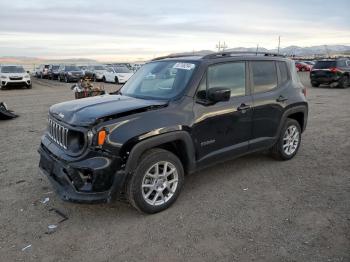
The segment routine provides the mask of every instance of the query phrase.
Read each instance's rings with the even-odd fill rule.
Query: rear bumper
[[[83,203],[98,203],[111,201],[114,197],[118,197],[123,188],[126,175],[123,170],[115,171],[119,161],[115,159],[111,161],[104,162],[103,159],[97,156],[93,157],[88,157],[77,162],[67,162],[60,160],[55,156],[42,144],[38,151],[40,155],[39,172],[47,177],[57,193],[62,200]]]
[[[340,78],[339,76],[327,77],[320,77],[310,76],[311,81],[312,83],[325,84],[329,84],[337,82],[341,79]]]

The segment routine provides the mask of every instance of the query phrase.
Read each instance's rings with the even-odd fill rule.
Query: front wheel
[[[118,77],[115,77],[115,82],[118,86],[120,83]]]
[[[164,210],[171,206],[176,200],[181,190],[184,180],[184,171],[181,162],[177,156],[167,150],[159,149],[152,149],[143,154],[135,171],[128,182],[127,187],[127,193],[129,201],[135,208],[142,212],[149,213],[156,213]]]
[[[69,83],[69,80],[67,76],[64,77],[66,78],[64,78],[66,83]]]
[[[288,118],[287,119],[281,131],[280,136],[278,140],[271,150],[274,157],[279,160],[290,160],[296,155],[301,143],[301,129],[299,124],[296,120]]]

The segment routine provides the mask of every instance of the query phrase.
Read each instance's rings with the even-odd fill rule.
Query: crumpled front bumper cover
[[[110,202],[114,197],[118,197],[123,188],[126,175],[123,170],[116,171],[114,168],[118,163],[109,166],[93,168],[87,168],[84,164],[95,161],[97,158],[84,159],[84,160],[72,163],[66,163],[58,159],[45,148],[42,144],[38,150],[40,155],[39,171],[47,177],[61,199],[68,201],[84,203],[93,203]],[[88,182],[81,179],[81,174],[87,171],[93,178]]]

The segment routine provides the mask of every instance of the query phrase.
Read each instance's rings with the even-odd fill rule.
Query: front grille
[[[22,77],[10,77],[10,80],[21,80],[24,78]]]
[[[66,128],[60,124],[50,118],[49,117],[48,124],[48,133],[51,138],[59,145],[63,147],[65,149],[67,149],[68,141],[68,128]]]

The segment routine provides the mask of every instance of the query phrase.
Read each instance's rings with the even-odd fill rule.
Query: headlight
[[[28,74],[24,76],[24,78],[29,79],[30,77]]]
[[[72,73],[70,72],[68,72],[68,75],[72,75]]]
[[[7,79],[7,76],[2,75],[1,78],[3,79]]]

